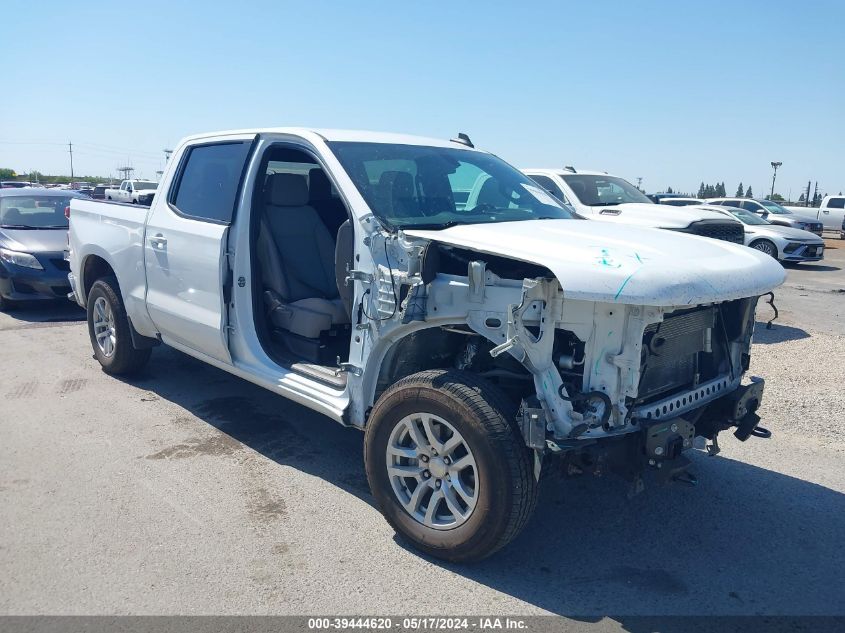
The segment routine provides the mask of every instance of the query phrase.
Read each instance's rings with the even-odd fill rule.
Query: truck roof
[[[252,128],[204,133],[189,136],[183,139],[182,143],[214,137],[250,134],[288,134],[307,137],[312,135],[316,135],[325,141],[385,143],[396,144],[418,145],[472,149],[460,143],[436,138],[395,133],[353,130],[295,127],[273,127],[269,128]]]

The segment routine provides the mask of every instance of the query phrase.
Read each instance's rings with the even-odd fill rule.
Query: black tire
[[[415,547],[432,556],[455,562],[477,561],[491,555],[511,541],[526,525],[536,504],[537,486],[533,473],[533,452],[526,447],[515,421],[516,408],[500,389],[471,373],[455,370],[431,370],[417,373],[402,379],[385,391],[373,408],[365,433],[364,458],[368,480],[380,510],[393,528]],[[474,456],[477,466],[478,498],[474,509],[465,522],[451,529],[438,529],[424,525],[407,512],[394,493],[387,470],[387,448],[391,433],[404,417],[414,413],[428,413],[447,419],[463,437]]]
[[[90,338],[95,357],[106,373],[113,375],[126,375],[137,371],[143,367],[149,359],[151,354],[151,349],[138,349],[133,346],[130,331],[130,325],[120,293],[117,281],[114,277],[104,277],[94,283],[88,295],[87,302],[87,319]],[[114,316],[115,342],[114,352],[109,356],[105,355],[97,343],[94,331],[94,308],[96,300],[102,297],[107,302]]]
[[[751,243],[749,246],[766,254],[767,254],[776,259],[778,258],[778,250],[775,244],[769,240],[765,239],[760,239]]]

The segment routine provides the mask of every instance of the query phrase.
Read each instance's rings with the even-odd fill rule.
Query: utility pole
[[[69,148],[70,162],[70,176],[72,182],[74,177],[73,163],[73,159],[72,144],[70,141],[68,144]]]
[[[818,183],[816,180],[815,184],[813,198],[813,202],[812,206],[815,207],[816,205],[817,198],[818,194]]]
[[[805,203],[805,207],[810,207],[811,205],[810,198],[811,182],[812,181],[808,180],[808,185],[806,191]]]
[[[168,161],[173,152],[173,150],[171,149],[162,149],[163,153],[164,151],[166,163]]]
[[[134,168],[130,166],[125,166],[123,167],[117,167],[117,171],[123,173],[123,180],[131,180],[131,175],[134,170]]]
[[[774,170],[773,175],[772,187],[771,190],[770,199],[773,197],[777,170],[783,163],[779,161],[774,161],[770,163]]]

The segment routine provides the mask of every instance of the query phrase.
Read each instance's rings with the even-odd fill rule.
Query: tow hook
[[[755,412],[749,412],[741,419],[737,425],[737,429],[734,433],[735,437],[741,441],[746,441],[751,435],[768,440],[772,435],[771,431],[758,425],[760,418]]]

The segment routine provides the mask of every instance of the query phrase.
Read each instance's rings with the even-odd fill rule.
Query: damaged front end
[[[380,267],[372,282],[370,314],[380,315],[367,323],[371,363],[379,365],[378,378],[365,387],[371,404],[392,381],[421,369],[448,366],[477,373],[495,384],[520,404],[517,421],[526,445],[536,452],[539,465],[546,456],[558,457],[568,473],[611,471],[623,475],[637,491],[641,486],[643,472],[652,469],[664,478],[693,482],[684,453],[691,448],[705,448],[712,454],[718,452],[718,433],[734,427],[739,440],[770,435],[757,424],[764,383],[760,378],[742,379],[750,364],[749,352],[758,296],[690,305],[649,305],[616,302],[612,293],[603,301],[569,297],[554,274],[541,266],[434,242],[398,238],[384,248],[403,268]]]

